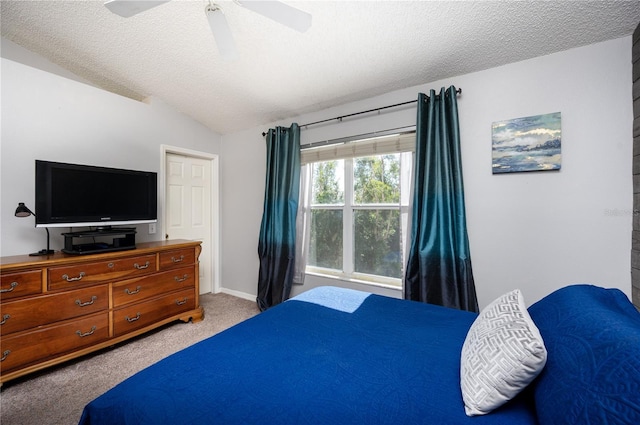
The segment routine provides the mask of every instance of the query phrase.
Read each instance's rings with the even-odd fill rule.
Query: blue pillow
[[[621,291],[614,289],[605,289],[590,285],[572,285],[556,291],[530,307],[529,313],[539,329],[548,352],[546,367],[533,383],[537,414],[540,424],[640,424],[640,314]]]

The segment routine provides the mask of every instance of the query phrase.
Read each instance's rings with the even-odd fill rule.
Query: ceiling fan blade
[[[109,0],[104,2],[104,6],[108,8],[112,12],[120,16],[127,18],[150,9],[157,6],[170,1],[170,0],[159,1],[151,0]]]
[[[278,1],[238,1],[239,4],[253,11],[299,32],[305,32],[310,28],[313,16],[308,13]]]
[[[226,18],[220,7],[215,4],[206,5],[205,11],[209,24],[218,48],[219,52],[223,59],[228,60],[232,60],[236,58],[236,48],[234,39]]]

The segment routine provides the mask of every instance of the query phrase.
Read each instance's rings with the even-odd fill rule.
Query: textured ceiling
[[[207,1],[175,0],[129,18],[117,16],[104,7],[102,1],[25,1],[1,0],[1,32],[3,37],[42,56],[99,87],[134,99],[157,98],[221,134],[225,134],[404,88],[631,34],[640,20],[640,2],[636,1],[374,1],[284,1],[313,15],[311,30],[301,34],[261,16],[231,1],[216,1],[225,13],[238,47],[238,59],[228,63],[220,58],[204,12]]]

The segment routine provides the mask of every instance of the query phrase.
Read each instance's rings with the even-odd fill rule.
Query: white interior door
[[[200,255],[200,293],[208,293],[213,291],[212,252],[212,180],[211,176],[212,170],[211,160],[174,153],[167,152],[165,158],[165,239],[177,239],[198,240],[202,241],[202,251]]]

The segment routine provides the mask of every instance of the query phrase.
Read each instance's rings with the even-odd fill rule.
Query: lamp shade
[[[36,215],[27,207],[26,207],[24,203],[20,202],[18,206],[15,211],[15,216],[18,217],[27,217],[31,215]]]
[[[35,217],[36,215],[23,203],[21,201],[15,211],[15,217],[28,217],[32,215]],[[53,254],[55,251],[50,249],[50,240],[49,229],[45,228],[47,235],[47,248],[34,253],[28,254],[31,256],[37,256]]]

